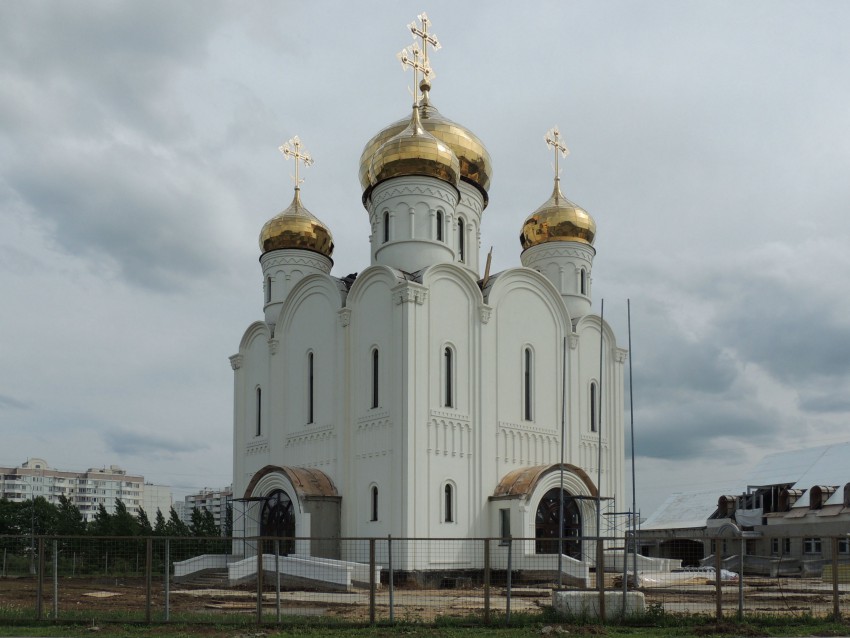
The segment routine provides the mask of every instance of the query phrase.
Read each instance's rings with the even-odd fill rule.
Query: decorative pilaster
[[[239,369],[242,365],[244,359],[242,354],[236,354],[229,357],[229,359],[231,366],[234,371]]]

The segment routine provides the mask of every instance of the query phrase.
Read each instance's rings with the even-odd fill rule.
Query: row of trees
[[[93,520],[87,523],[79,509],[63,494],[58,505],[50,503],[43,497],[19,503],[0,498],[0,535],[7,535],[108,536],[216,537],[232,535],[232,509],[228,506],[223,531],[216,523],[211,511],[192,508],[191,521],[188,525],[181,520],[174,508],[170,508],[168,519],[158,508],[152,524],[145,510],[140,507],[138,515],[134,516],[120,499],[116,499],[114,513],[109,513],[103,504],[99,505]]]

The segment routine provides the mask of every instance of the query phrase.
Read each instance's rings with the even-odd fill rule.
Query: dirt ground
[[[147,597],[144,578],[75,578],[61,578],[58,583],[58,614],[60,618],[85,618],[89,615],[105,620],[145,620]],[[790,579],[752,579],[745,587],[745,613],[788,613],[822,616],[832,613],[832,587],[818,580]],[[392,594],[394,619],[429,622],[440,616],[466,617],[485,613],[485,592],[481,586],[467,589],[418,589],[396,588]],[[186,587],[171,583],[169,606],[171,619],[205,614],[226,622],[228,615],[234,620],[256,616],[256,592],[252,586],[216,589]],[[359,589],[351,592],[281,591],[280,612],[282,616],[309,616],[357,622],[369,621],[369,590]],[[667,612],[715,614],[715,591],[713,585],[695,585],[677,589],[645,589],[647,609],[663,609]],[[0,578],[0,616],[19,619],[36,617],[37,585],[35,578]],[[551,605],[551,587],[518,587],[513,590],[510,605],[512,612],[535,611]],[[151,620],[165,620],[165,600],[163,582],[157,581],[151,587]],[[737,612],[738,588],[734,583],[723,587],[722,601],[724,612],[731,615]],[[390,593],[385,586],[376,595],[376,620],[387,620],[390,616]],[[262,603],[265,618],[273,622],[277,616],[277,598],[273,587],[264,590]],[[44,618],[53,618],[53,580],[46,579],[43,586],[42,611]],[[495,613],[505,613],[507,602],[504,588],[493,586],[490,595],[490,609]],[[850,609],[850,591],[843,584],[839,606],[846,615]]]

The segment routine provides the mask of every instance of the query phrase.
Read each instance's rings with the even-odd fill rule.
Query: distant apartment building
[[[143,476],[129,474],[117,465],[101,468],[89,468],[86,472],[63,471],[52,468],[42,458],[31,458],[17,467],[0,467],[0,498],[5,498],[13,502],[24,502],[42,496],[50,503],[58,504],[62,495],[66,496],[80,511],[85,521],[92,521],[101,503],[109,513],[115,512],[115,499],[120,499],[131,514],[137,516],[140,506],[144,506],[146,487]],[[170,500],[170,488],[163,486],[150,486],[152,492],[157,492],[157,498],[163,498],[164,489],[168,491]]]
[[[167,520],[173,503],[172,491],[170,486],[151,484],[153,483],[144,483],[143,492],[142,506],[151,524],[155,522],[156,513],[158,509]]]
[[[191,513],[194,508],[210,511],[213,515],[216,525],[223,530],[225,526],[227,507],[232,501],[233,497],[232,486],[220,489],[203,488],[199,493],[187,495],[184,499],[184,506],[177,510],[181,520],[188,524],[191,522]]]

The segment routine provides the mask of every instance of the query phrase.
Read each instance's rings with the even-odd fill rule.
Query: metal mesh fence
[[[561,538],[563,554],[557,554],[559,539],[225,538],[176,538],[18,537],[0,537],[0,620],[45,620],[141,622],[189,621],[193,622],[361,624],[404,622],[432,623],[448,617],[475,623],[509,622],[513,613],[537,613],[553,605],[553,592],[565,596],[567,611],[577,615],[596,615],[603,606],[609,613],[636,592],[651,613],[700,614],[708,616],[805,615],[821,616],[842,615],[850,598],[850,556],[843,553],[847,538],[820,538],[822,557],[799,560],[785,555],[766,557],[730,554],[708,557],[700,567],[680,568],[680,561],[624,555],[624,539]],[[778,547],[810,539],[780,539]],[[598,560],[605,567],[597,575]]]

